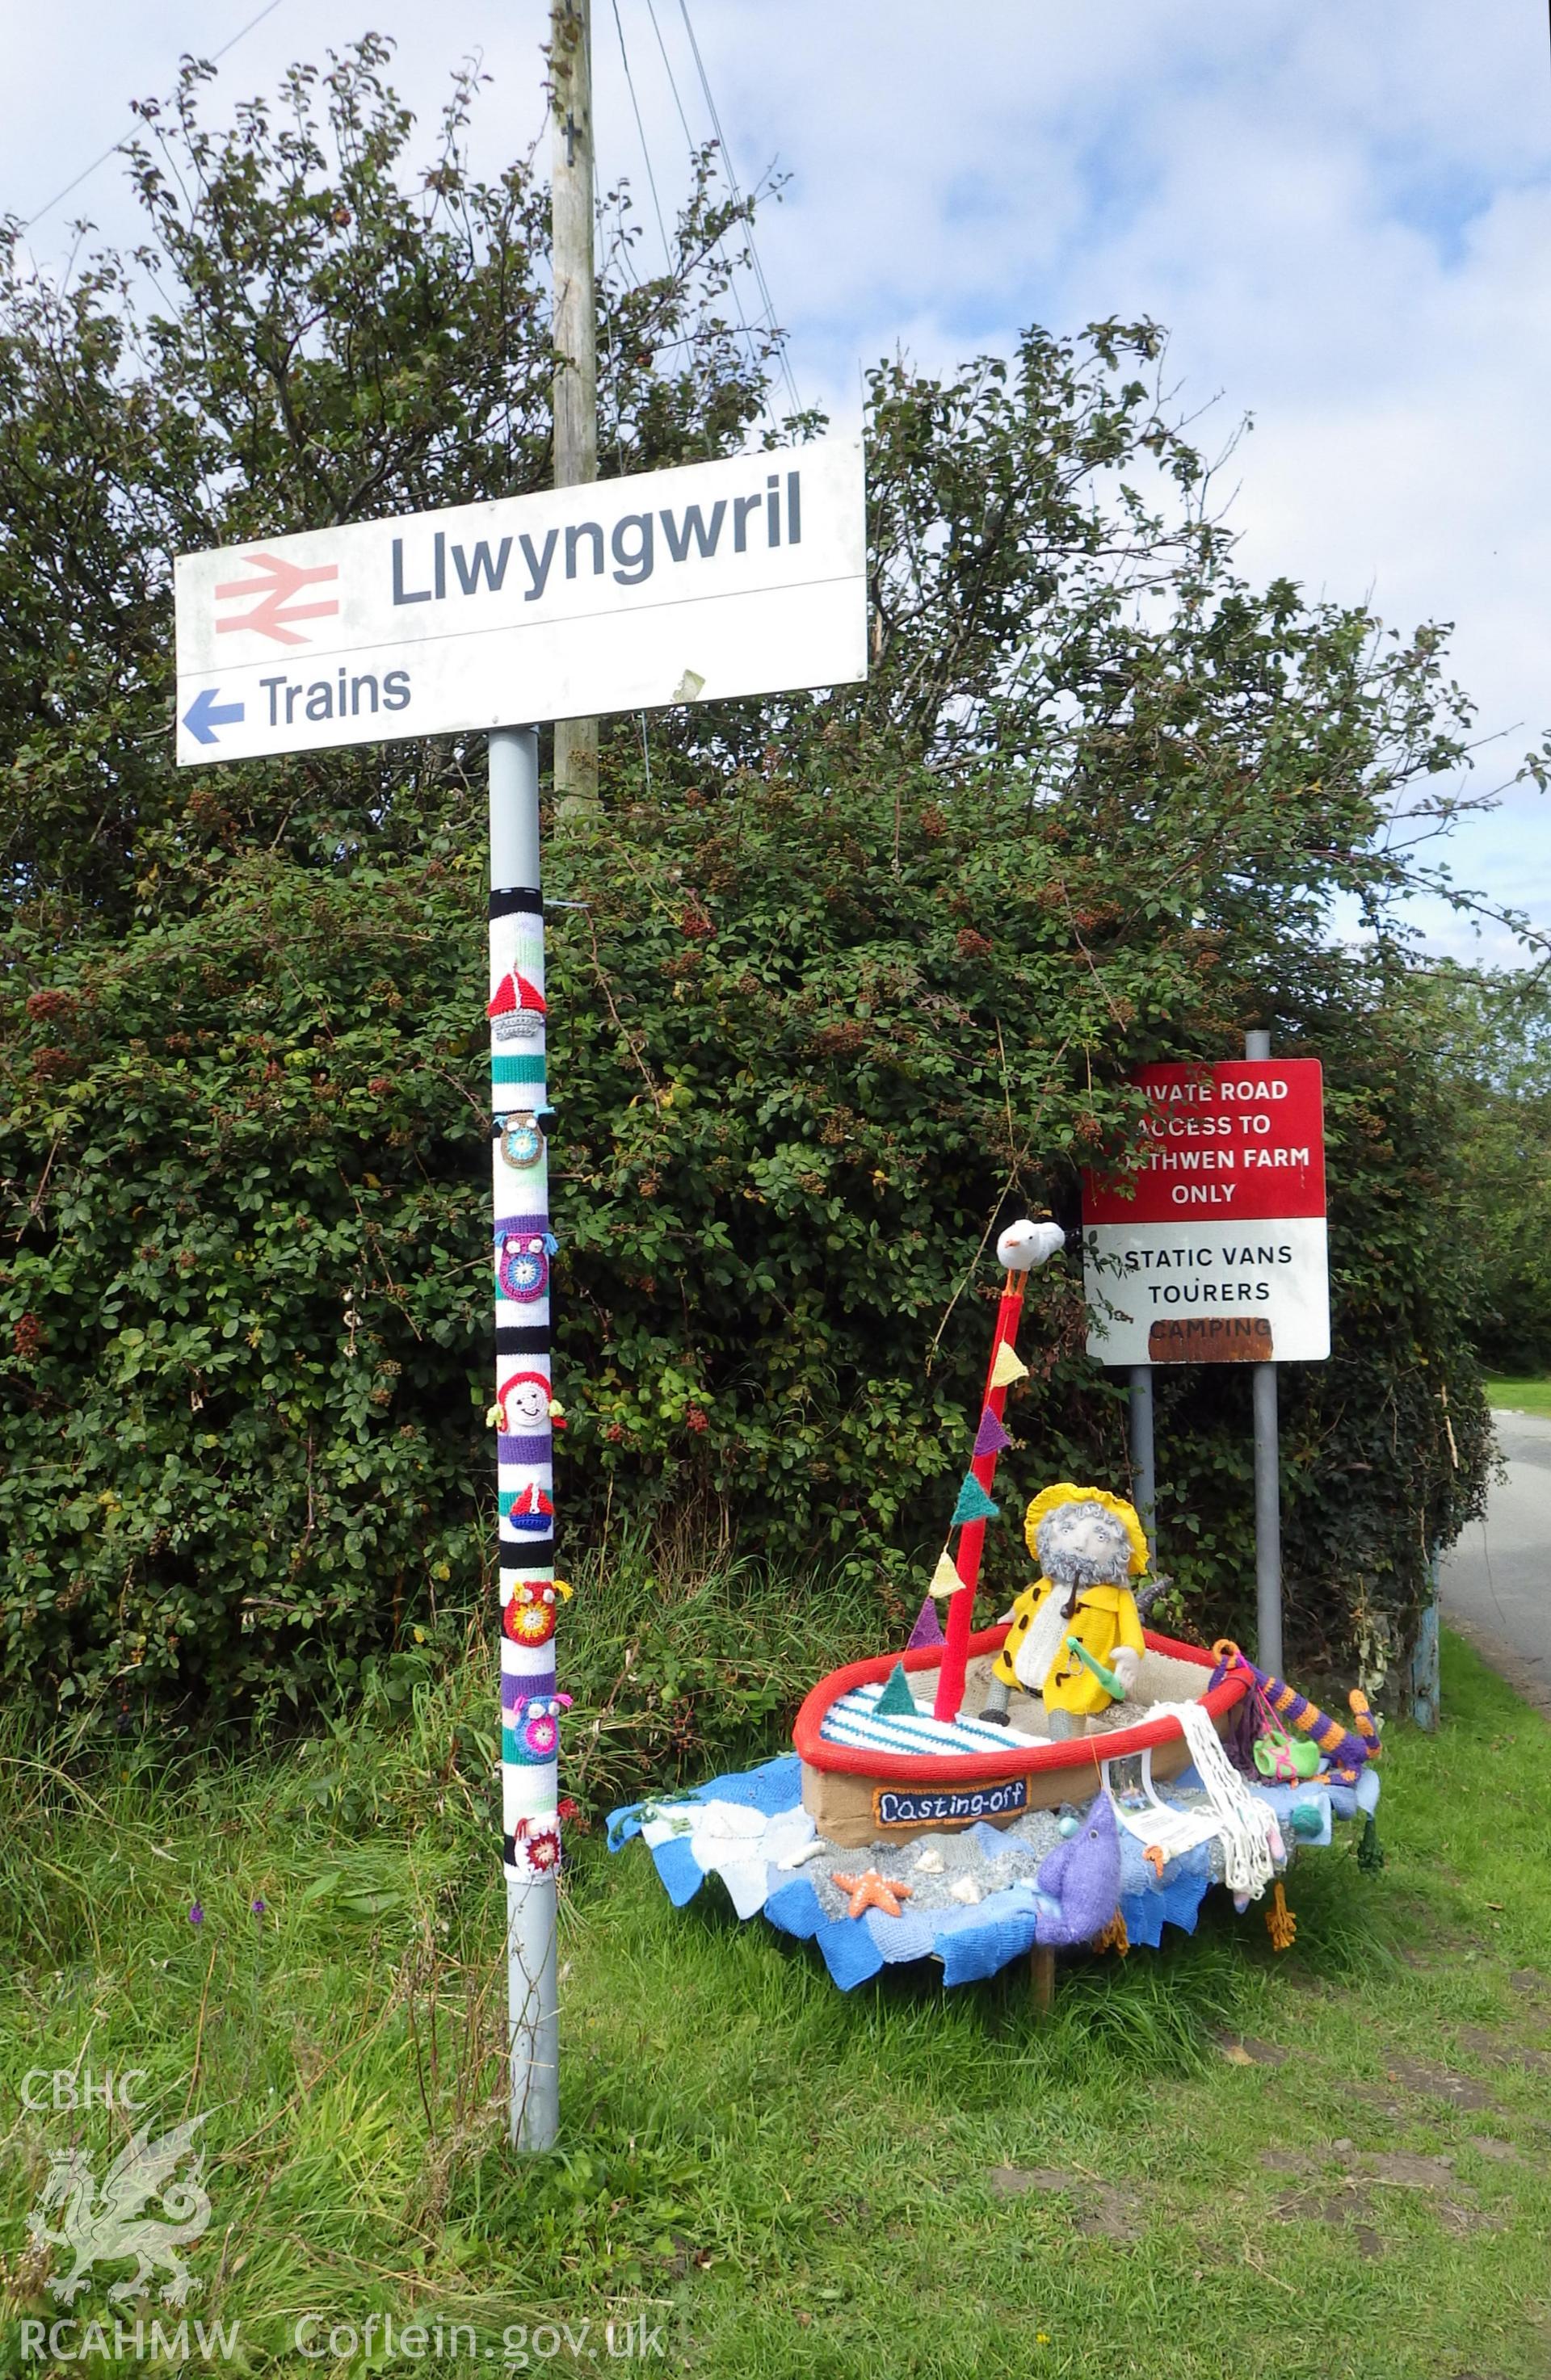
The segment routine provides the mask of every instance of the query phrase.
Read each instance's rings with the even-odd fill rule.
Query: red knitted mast
[[[949,1599],[945,1643],[933,1713],[936,1720],[952,1723],[957,1718],[963,1696],[975,1590],[977,1586],[986,1523],[983,1519],[962,1525],[955,1565],[962,1585]],[[1015,1346],[1028,1276],[1027,1272],[1008,1270],[1006,1276],[989,1361],[983,1408],[988,1407],[1000,1421],[1006,1406],[1007,1386],[994,1386],[991,1378],[1002,1345]],[[974,1458],[971,1467],[977,1483],[989,1493],[998,1460],[994,1452]]]

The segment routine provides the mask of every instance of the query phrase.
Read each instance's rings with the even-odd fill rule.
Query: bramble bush
[[[1124,1143],[1141,1061],[1231,1053],[1247,1024],[1325,1063],[1336,1354],[1282,1373],[1290,1635],[1305,1652],[1393,1667],[1425,1593],[1428,1555],[1480,1507],[1490,1440],[1468,1334],[1475,1286],[1422,1015],[1388,917],[1415,865],[1376,833],[1396,800],[1447,825],[1468,716],[1432,631],[1387,638],[1372,617],[1240,579],[1202,458],[1166,419],[1154,384],[1159,334],[1147,323],[1025,340],[946,382],[880,369],[868,408],[873,674],[858,689],[665,715],[605,735],[602,820],[548,822],[550,975],[562,1535],[577,1549],[650,1536],[678,1571],[734,1545],[802,1597],[840,1587],[890,1630],[911,1615],[963,1467],[996,1286],[985,1250],[1000,1221],[1044,1203],[1077,1234],[1079,1170]],[[12,1694],[132,1716],[154,1698],[217,1713],[322,1695],[345,1664],[458,1619],[489,1585],[493,1524],[482,752],[455,739],[179,774],[171,765],[168,557],[181,546],[543,481],[543,213],[525,166],[483,191],[467,181],[458,99],[438,162],[410,196],[404,120],[371,43],[325,79],[323,128],[275,134],[257,106],[225,143],[202,130],[192,69],[166,136],[199,156],[191,180],[140,156],[165,310],[146,321],[129,277],[104,261],[64,294],[12,273],[0,319],[0,599],[20,625],[0,673],[9,908],[2,977],[0,1658]],[[736,447],[764,400],[764,378],[717,313],[736,220],[700,180],[663,282],[605,273],[604,351],[629,350],[606,396],[610,469]],[[1240,1631],[1252,1603],[1248,1380],[1230,1366],[1162,1379],[1160,1534],[1181,1626]],[[990,1593],[1022,1577],[1018,1505],[1053,1475],[1128,1481],[1119,1387],[1088,1359],[1076,1256],[1033,1281]],[[1357,895],[1375,930],[1361,950],[1329,938],[1332,894]]]

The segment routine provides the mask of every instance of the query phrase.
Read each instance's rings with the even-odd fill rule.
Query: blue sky
[[[691,16],[740,178],[752,185],[776,163],[791,176],[783,203],[762,217],[760,249],[802,395],[854,419],[862,367],[899,346],[930,368],[1011,342],[1020,325],[1147,312],[1171,327],[1170,370],[1207,443],[1254,417],[1231,467],[1242,565],[1252,576],[1290,573],[1313,592],[1372,603],[1396,625],[1452,619],[1457,672],[1481,705],[1480,784],[1506,778],[1551,719],[1545,549],[1551,516],[1551,60],[1542,0],[984,0],[973,14],[936,0],[691,0]],[[127,127],[128,98],[166,91],[183,48],[215,49],[245,24],[262,0],[59,0],[47,11],[11,3],[1,203],[25,217]],[[477,138],[483,163],[529,141],[538,125],[542,0],[282,0],[223,65],[222,86],[234,98],[371,25],[399,41],[399,88],[423,116],[434,114],[449,68],[475,51],[492,76]],[[661,47],[695,133],[710,130],[678,0],[617,0],[664,203],[681,185],[685,142]],[[1455,875],[1551,928],[1551,812],[1522,792],[1455,838]],[[652,215],[610,0],[592,0],[603,173],[631,176],[644,224]],[[78,210],[120,238],[133,227],[111,162],[32,233],[39,261],[63,263]],[[1476,943],[1440,908],[1422,917],[1435,946],[1510,958],[1500,933]]]

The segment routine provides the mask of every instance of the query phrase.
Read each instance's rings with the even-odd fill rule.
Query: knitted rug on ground
[[[801,1761],[790,1754],[743,1773],[718,1777],[689,1793],[617,1809],[607,1822],[611,1852],[641,1835],[673,1905],[685,1906],[711,1874],[721,1877],[740,1920],[761,1914],[788,1935],[815,1942],[837,1985],[848,1991],[889,1965],[935,1957],[947,1985],[983,1979],[1030,1952],[1048,1900],[1033,1882],[1042,1860],[1063,1840],[1055,1811],[1032,1811],[1003,1830],[983,1824],[849,1852],[822,1842],[801,1802]],[[1131,1946],[1157,1948],[1165,1923],[1193,1933],[1203,1898],[1225,1872],[1220,1840],[1202,1842],[1156,1866],[1139,1836],[1121,1825],[1119,1909]],[[1316,1780],[1298,1786],[1252,1789],[1279,1821],[1285,1855],[1275,1864],[1280,1874],[1295,1849],[1331,1841],[1331,1819],[1372,1815],[1380,1780],[1369,1770],[1356,1791]],[[836,1876],[857,1877],[870,1867],[910,1888],[896,1916],[872,1905],[849,1916],[850,1891]],[[1191,1816],[1210,1815],[1211,1803],[1192,1769],[1169,1783],[1166,1804]],[[1318,1811],[1320,1831],[1297,1843],[1290,1816],[1295,1801]]]

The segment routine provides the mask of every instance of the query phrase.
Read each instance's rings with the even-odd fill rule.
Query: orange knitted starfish
[[[1166,1855],[1158,1845],[1149,1845],[1143,1852],[1142,1857],[1154,1866],[1155,1876],[1160,1882],[1166,1862]]]
[[[883,1913],[892,1917],[902,1916],[901,1900],[913,1896],[914,1887],[883,1878],[875,1868],[869,1867],[859,1877],[834,1872],[832,1881],[836,1887],[850,1895],[848,1913],[854,1920],[870,1907],[875,1907]]]

